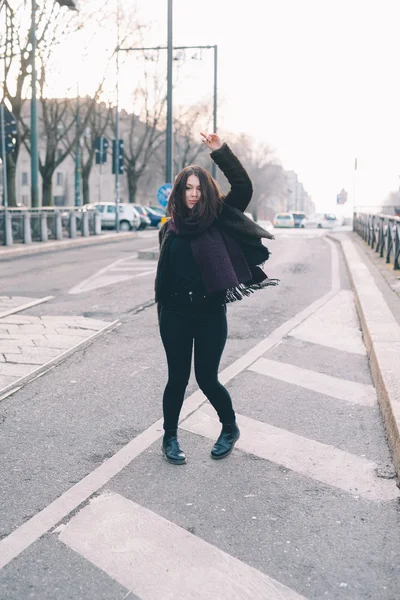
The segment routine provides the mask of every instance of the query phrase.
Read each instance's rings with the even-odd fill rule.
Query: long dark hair
[[[169,197],[167,212],[173,219],[177,226],[187,220],[211,224],[218,215],[222,206],[223,196],[218,184],[208,171],[202,167],[197,165],[189,165],[180,171],[175,180],[173,188]],[[201,194],[200,201],[191,209],[188,208],[185,201],[186,193],[187,180],[192,174],[199,178]]]

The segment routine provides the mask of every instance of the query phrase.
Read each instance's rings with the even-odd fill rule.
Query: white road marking
[[[70,289],[68,293],[74,295],[108,286],[116,283],[133,279],[153,274],[157,271],[155,261],[142,261],[137,259],[135,255],[120,259],[101,269],[94,274],[87,278],[77,285]],[[129,274],[125,272],[125,268],[131,271]]]
[[[377,397],[375,389],[372,385],[364,384],[338,378],[285,363],[264,358],[261,358],[250,366],[249,370],[295,385],[354,404],[366,406],[375,406],[377,403]]]
[[[61,532],[59,539],[69,547],[102,570],[119,583],[143,600],[158,600],[169,598],[176,600],[209,600],[213,598],[228,598],[232,600],[306,600],[304,597],[280,583],[153,512],[115,493],[105,492],[93,500],[76,515],[71,520]]]
[[[0,318],[2,318],[16,313],[45,302],[54,298],[54,296],[49,296],[41,298],[33,298],[13,296],[0,296]]]
[[[300,325],[292,331],[291,335],[302,340],[348,352],[354,353],[362,355],[366,355],[366,349],[362,339],[359,322],[355,306],[353,294],[351,290],[341,290],[338,294],[329,301]]]
[[[88,498],[125,467],[134,459],[162,436],[163,432],[162,427],[163,419],[159,419],[146,430],[140,434],[101,465],[65,492],[59,497],[0,541],[0,569],[6,565]],[[220,382],[226,383],[259,358],[269,349],[281,341],[293,328],[297,326],[338,292],[340,288],[338,253],[336,246],[333,242],[328,242],[331,248],[332,274],[331,291],[326,294],[279,327],[264,340],[237,360],[220,374]],[[205,398],[200,391],[196,392],[186,399],[181,412],[181,420],[185,419],[205,402]]]
[[[377,465],[373,462],[366,459],[336,448],[253,419],[237,414],[237,419],[241,432],[241,436],[235,447],[244,451],[281,465],[291,470],[354,495],[358,495],[371,501],[378,502],[388,501],[398,498],[399,493],[394,480],[388,480],[377,477],[375,470]],[[196,434],[215,440],[220,432],[221,426],[211,406],[208,402],[181,424],[181,428]]]

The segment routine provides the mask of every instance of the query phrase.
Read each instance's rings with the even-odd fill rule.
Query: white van
[[[132,204],[128,203],[119,203],[119,227],[121,231],[139,230],[141,223],[141,219],[139,214]],[[89,208],[93,208],[101,215],[101,223],[102,229],[115,229],[115,203],[107,202],[103,202],[101,203],[93,203],[86,206]]]

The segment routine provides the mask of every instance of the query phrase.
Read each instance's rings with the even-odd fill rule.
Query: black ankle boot
[[[186,463],[186,457],[184,453],[180,447],[177,437],[177,429],[173,430],[166,430],[164,434],[162,445],[162,451],[165,458],[169,463],[180,465]]]
[[[214,459],[221,459],[229,455],[232,451],[236,442],[240,436],[240,431],[235,421],[233,424],[223,424],[221,433],[219,437],[213,447],[211,451],[211,457]]]

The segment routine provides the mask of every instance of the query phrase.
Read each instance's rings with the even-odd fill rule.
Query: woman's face
[[[190,175],[187,180],[186,185],[186,189],[185,196],[186,206],[191,210],[201,198],[200,181],[196,175]]]

